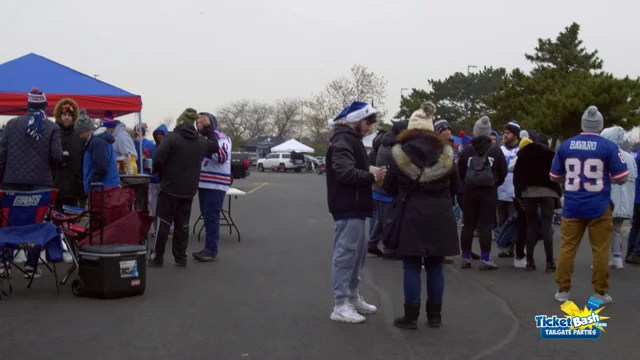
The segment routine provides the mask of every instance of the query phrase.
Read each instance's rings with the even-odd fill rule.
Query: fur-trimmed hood
[[[413,180],[417,179],[420,175],[419,183],[428,183],[442,178],[448,175],[453,171],[454,159],[453,148],[434,131],[418,129],[411,129],[401,132],[397,137],[397,142],[392,149],[392,154],[395,162],[400,170],[408,177]]]
[[[62,124],[61,119],[62,112],[65,105],[70,105],[72,108],[72,126],[78,118],[80,113],[79,108],[76,102],[69,98],[64,98],[57,102],[53,112],[54,117],[56,123],[60,125]]]

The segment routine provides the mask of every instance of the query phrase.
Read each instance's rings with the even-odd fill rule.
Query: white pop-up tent
[[[301,143],[294,139],[291,139],[281,144],[271,148],[271,152],[288,152],[309,153],[313,153],[315,150]]]

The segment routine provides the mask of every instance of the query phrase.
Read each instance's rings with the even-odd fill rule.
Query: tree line
[[[405,119],[425,101],[432,100],[438,104],[438,118],[449,119],[456,132],[462,130],[470,132],[476,119],[487,114],[492,120],[495,129],[501,129],[509,120],[516,120],[525,128],[534,129],[551,137],[554,143],[558,140],[572,136],[580,132],[580,118],[588,105],[596,105],[605,119],[605,126],[620,125],[627,130],[640,124],[640,79],[618,78],[603,70],[603,61],[596,50],[588,51],[579,36],[580,27],[576,22],[567,27],[554,39],[540,39],[532,54],[525,54],[525,58],[535,66],[528,73],[517,68],[508,73],[504,68],[483,67],[480,71],[467,73],[457,72],[442,80],[428,80],[430,90],[413,88],[407,96],[402,96],[400,109],[394,118]]]

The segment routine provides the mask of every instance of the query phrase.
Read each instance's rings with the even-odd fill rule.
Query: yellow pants
[[[561,231],[561,242],[555,277],[557,283],[560,291],[569,291],[571,287],[571,279],[574,268],[574,261],[576,253],[586,229],[588,229],[589,239],[592,250],[592,285],[596,293],[606,293],[609,289],[609,262],[610,240],[613,230],[612,208],[611,204],[600,218],[590,219],[562,218]]]

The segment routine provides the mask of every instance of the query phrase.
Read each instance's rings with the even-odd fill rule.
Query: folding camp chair
[[[58,276],[55,262],[63,262],[63,241],[60,230],[52,223],[48,221],[52,205],[58,191],[49,189],[30,191],[14,191],[6,190],[0,191],[0,261],[4,266],[11,290],[9,268],[13,267],[29,277],[27,288],[30,288],[36,275],[35,270],[30,276],[25,269],[16,264],[12,255],[17,250],[30,251],[36,251],[38,258],[47,269],[53,273],[57,291],[59,295]],[[43,248],[46,255],[44,259],[40,253]]]

